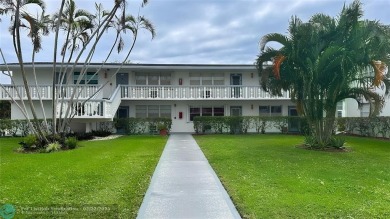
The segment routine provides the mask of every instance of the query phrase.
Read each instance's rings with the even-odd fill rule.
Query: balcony
[[[72,95],[75,90],[76,92],[76,97],[79,93],[79,99],[87,99],[91,97],[101,87],[98,85],[66,85],[68,86],[61,87],[57,86],[56,91],[57,97],[60,98],[69,99]],[[20,97],[18,95],[19,92],[23,99],[27,99],[26,91],[23,85],[14,86],[12,85],[4,85],[5,90],[0,87],[0,100],[10,100],[13,98],[19,101]],[[52,85],[40,85],[38,86],[30,86],[29,89],[33,100],[38,100],[40,95],[43,100],[48,100],[52,99]],[[101,99],[99,91],[93,98],[96,99]]]
[[[290,94],[287,92],[283,93],[283,96],[273,96],[266,92],[259,86],[121,86],[121,95],[122,99],[135,100],[256,100],[279,99],[290,99]]]
[[[101,92],[95,93],[99,90],[100,86],[80,85],[82,86],[76,86],[56,87],[56,94],[58,98],[64,98],[64,101],[60,101],[57,107],[57,116],[65,117],[67,109],[73,118],[84,119],[92,119],[112,120],[122,100],[265,100],[272,99],[289,100],[290,96],[289,92],[285,92],[282,96],[273,96],[266,92],[259,86],[118,86],[109,99],[102,98]],[[6,86],[5,89],[0,88],[0,100],[11,100],[11,96],[16,100],[20,100],[18,92],[25,101],[27,98],[24,86]],[[42,85],[37,87],[32,85],[29,89],[33,100],[38,100],[40,95],[43,100],[52,100],[52,86],[46,85]],[[74,90],[76,93],[76,97],[79,93],[79,97],[71,101],[70,99]]]
[[[95,119],[112,120],[115,115],[118,108],[121,102],[120,92],[120,87],[117,87],[110,99],[97,99],[83,100],[71,101],[67,99],[61,102],[57,106],[57,117],[64,117],[69,109],[70,114],[73,118],[82,119]],[[71,105],[69,108],[69,103]]]

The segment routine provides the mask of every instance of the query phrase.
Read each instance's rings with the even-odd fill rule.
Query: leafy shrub
[[[91,132],[84,133],[80,132],[75,132],[77,133],[69,134],[68,137],[75,137],[80,141],[85,140],[89,140],[93,139],[94,136],[93,135]]]
[[[93,130],[92,133],[93,136],[104,137],[106,137],[112,134],[113,133],[109,130]]]
[[[31,135],[27,135],[20,144],[26,149],[29,148],[33,148],[37,147],[39,142],[38,141],[38,140],[35,135],[29,134]]]
[[[340,149],[344,148],[345,140],[344,138],[338,137],[332,137],[331,142],[329,146],[332,147]]]
[[[76,137],[70,137],[66,138],[64,145],[69,149],[75,149],[78,145],[78,141]]]
[[[309,147],[316,147],[317,143],[317,142],[314,136],[310,135],[305,135],[304,144]]]
[[[169,132],[170,128],[171,129],[172,124],[172,120],[169,118],[127,118],[123,119],[115,119],[114,121],[114,125],[117,130],[119,129],[124,130],[125,133],[130,135],[139,134],[144,134],[148,133],[153,134],[158,130],[158,126],[165,126]]]
[[[60,142],[58,143],[63,144],[65,140],[64,137],[60,136],[62,135],[56,134],[50,134],[45,137],[47,138],[49,142]],[[44,144],[43,141],[42,144]]]
[[[49,144],[48,144],[45,149],[45,152],[49,153],[55,151],[57,151],[61,149],[61,144],[57,143],[59,142],[54,142]]]
[[[12,126],[11,120],[9,119],[1,119],[0,122],[0,136],[4,136],[6,133],[7,132],[11,130]]]
[[[115,122],[109,121],[105,122],[100,122],[99,125],[99,129],[97,130],[102,130],[108,132],[113,133],[114,123]]]
[[[288,117],[278,116],[274,116],[276,117],[272,117],[272,122],[274,127],[278,129],[283,133],[286,133],[287,132],[288,122]]]

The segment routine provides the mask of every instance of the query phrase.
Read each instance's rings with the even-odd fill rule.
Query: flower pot
[[[169,132],[165,129],[161,129],[159,132],[161,136],[166,136],[168,133]]]

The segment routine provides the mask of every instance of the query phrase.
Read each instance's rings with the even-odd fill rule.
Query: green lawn
[[[347,145],[351,148],[352,152],[334,152],[314,151],[296,148],[295,146],[303,142],[303,137],[299,136],[275,135],[211,135],[207,136],[195,136],[198,143],[232,198],[240,213],[245,218],[390,218],[390,141],[378,140],[368,138],[346,137]]]
[[[128,136],[112,140],[87,142],[80,142],[81,147],[74,150],[65,151],[48,154],[22,154],[13,152],[18,146],[19,138],[0,138],[0,206],[5,203],[12,203],[15,207],[27,205],[47,206],[52,204],[76,206],[84,204],[96,204],[109,205],[114,204],[118,206],[119,216],[123,218],[135,218],[149,184],[152,175],[161,154],[167,138],[158,136]],[[103,217],[115,217],[115,214],[111,214]]]

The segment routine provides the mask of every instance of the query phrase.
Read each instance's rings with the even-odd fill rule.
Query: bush
[[[93,136],[102,137],[106,137],[112,134],[113,133],[109,130],[93,130],[92,133]]]
[[[75,149],[78,145],[78,141],[76,137],[69,137],[67,138],[66,139],[64,145],[66,147],[69,149]]]
[[[340,149],[344,148],[345,140],[344,138],[338,137],[332,137],[331,142],[329,146],[332,147],[339,149]]]
[[[49,142],[59,142],[60,144],[64,144],[65,138],[58,134],[50,134],[45,137],[47,138]],[[40,144],[44,144],[43,142]]]
[[[28,149],[35,148],[37,147],[39,142],[38,141],[38,140],[35,135],[29,134],[31,135],[27,135],[20,144],[21,144],[23,148]]]
[[[122,129],[125,133],[130,135],[141,134],[156,134],[155,131],[157,131],[159,126],[165,126],[168,131],[171,129],[172,121],[170,118],[127,118],[123,119],[115,119],[114,121],[114,125],[117,130]]]
[[[13,120],[7,119],[1,119],[0,122],[0,136],[3,136],[12,129],[12,123],[11,121]]]
[[[93,139],[93,134],[90,132],[87,133],[75,132],[76,133],[68,134],[67,137],[75,137],[78,138],[76,139],[80,141],[85,140],[89,140]]]
[[[54,142],[49,144],[48,144],[45,149],[45,152],[49,153],[52,152],[57,151],[61,149],[61,144],[57,143],[59,142]]]

